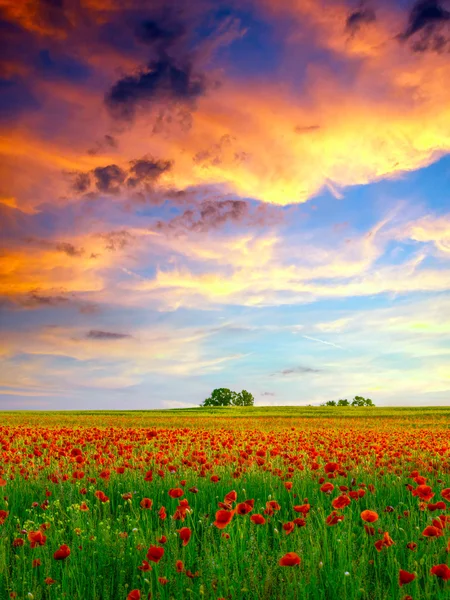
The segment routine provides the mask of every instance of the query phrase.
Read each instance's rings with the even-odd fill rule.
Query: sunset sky
[[[434,1],[268,0],[0,0],[0,409],[106,409],[171,408],[198,405],[216,386],[252,392],[258,405],[318,404],[331,399],[369,396],[378,405],[449,405],[450,397],[450,3]]]

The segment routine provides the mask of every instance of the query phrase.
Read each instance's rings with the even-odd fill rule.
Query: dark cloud
[[[146,67],[135,74],[126,76],[115,83],[105,97],[106,104],[115,117],[130,120],[134,117],[136,109],[154,101],[176,102],[191,102],[204,93],[206,88],[206,83],[204,75],[194,72],[192,64],[188,62],[178,64],[174,59],[167,55],[157,60],[150,61]]]
[[[296,367],[285,369],[279,372],[273,374],[276,375],[280,375],[280,374],[284,376],[290,375],[301,374],[309,374],[320,373],[321,371],[322,370],[311,368],[312,367],[301,366],[301,365]]]
[[[29,306],[59,306],[62,304],[66,304],[71,300],[67,297],[62,295],[43,295],[36,291],[32,291],[24,301],[22,305]]]
[[[61,243],[57,243],[56,246],[56,250],[60,252],[62,252],[68,255],[69,256],[80,256],[85,253],[83,248],[76,248],[73,244],[64,242]]]
[[[228,223],[239,224],[256,227],[264,227],[282,222],[284,218],[283,209],[266,204],[260,204],[254,207],[248,201],[233,199],[205,199],[185,210],[180,214],[168,221],[160,220],[156,222],[154,229],[162,232],[171,233],[176,235],[190,232],[203,233],[223,227]]]
[[[125,171],[115,164],[113,164],[103,167],[98,167],[92,171],[95,179],[97,189],[101,192],[114,194],[119,193],[121,184],[125,181],[126,175]]]
[[[115,251],[120,250],[127,246],[131,241],[133,237],[128,231],[124,230],[120,230],[118,231],[114,231],[98,235],[105,241],[105,249],[111,251]]]
[[[433,51],[437,52],[441,52],[446,49],[450,40],[450,11],[444,7],[444,3],[439,0],[419,0],[413,6],[410,13],[407,27],[405,31],[397,37],[403,41],[413,38],[412,49],[417,52]]]
[[[74,174],[74,180],[72,184],[72,189],[77,193],[84,193],[88,191],[90,187],[91,183],[91,178],[89,173],[84,173],[80,172]]]
[[[173,20],[160,18],[159,20],[155,19],[148,19],[141,22],[136,29],[136,38],[143,43],[152,46],[159,46],[161,50],[166,50],[186,34],[186,28],[184,24]]]
[[[91,330],[86,334],[86,338],[90,339],[99,340],[111,340],[111,341],[124,339],[133,337],[129,334],[125,334],[121,333],[104,331],[100,330]]]
[[[76,257],[80,256],[84,254],[84,248],[78,248],[71,243],[65,242],[55,242],[30,236],[23,239],[28,243],[42,248],[49,249],[53,249],[59,252],[65,253],[67,255],[72,257]]]
[[[19,310],[55,308],[73,308],[83,314],[94,314],[99,312],[99,307],[95,304],[90,302],[86,302],[76,297],[75,293],[67,293],[64,289],[54,290],[44,290],[35,289],[26,294],[20,294],[3,299],[0,299],[0,304],[6,309],[15,310]]]
[[[346,29],[349,33],[353,35],[358,32],[363,25],[371,23],[376,21],[376,15],[374,10],[368,7],[361,7],[361,8],[351,13],[348,17],[346,21]]]
[[[154,182],[164,173],[171,169],[174,161],[167,160],[141,159],[139,160],[132,161],[129,171],[129,177],[127,180],[127,185],[133,188],[142,183],[149,184]]]

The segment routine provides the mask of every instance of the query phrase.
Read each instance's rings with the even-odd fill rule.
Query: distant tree
[[[205,399],[201,406],[206,407],[219,407],[230,406],[233,404],[234,398],[237,395],[228,388],[218,388],[213,390],[210,397]]]
[[[337,401],[337,406],[350,406],[350,402],[346,399],[339,399],[338,403]]]
[[[245,390],[242,390],[242,391],[234,396],[232,404],[235,406],[253,406],[254,404],[254,398],[252,394]]]
[[[353,406],[362,407],[367,406],[371,406],[371,407],[375,406],[373,402],[370,398],[365,399],[364,397],[360,396],[355,396],[351,404]]]
[[[213,390],[210,397],[205,399],[201,406],[204,407],[216,407],[239,406],[254,406],[254,398],[252,394],[245,390],[242,390],[239,394],[227,388],[218,388]]]
[[[336,401],[332,400],[328,401],[322,406],[336,406]]]

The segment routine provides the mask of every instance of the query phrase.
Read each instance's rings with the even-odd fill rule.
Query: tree
[[[254,404],[254,398],[252,394],[245,390],[243,390],[238,394],[236,394],[234,400],[233,404],[236,406],[253,406]]]
[[[206,407],[212,407],[231,406],[233,402],[234,398],[236,394],[227,388],[217,388],[219,389],[214,389],[209,398],[205,399],[201,406]]]
[[[349,406],[350,404],[350,402],[346,399],[339,399],[338,403],[337,401],[337,406]]]
[[[328,401],[323,405],[326,406],[336,406],[336,401],[332,400]]]
[[[364,397],[360,396],[355,396],[351,404],[353,406],[362,407],[367,406],[371,406],[371,407],[375,406],[373,402],[370,398],[365,399]]]
[[[218,388],[213,390],[210,397],[204,400],[204,402],[200,405],[203,407],[216,407],[239,406],[254,406],[254,398],[252,394],[245,390],[242,390],[239,394],[227,388]]]

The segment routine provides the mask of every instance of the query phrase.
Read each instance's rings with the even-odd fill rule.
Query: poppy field
[[[0,413],[0,599],[70,600],[207,599],[215,600],[286,599],[357,599],[442,600],[450,598],[450,409],[297,409],[221,409],[114,413]]]

